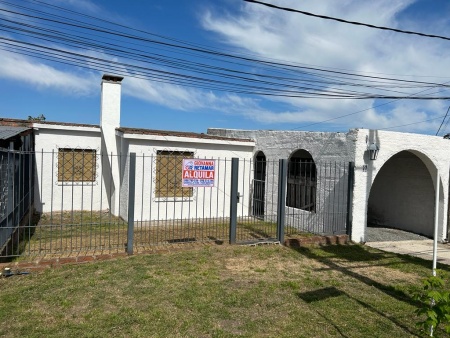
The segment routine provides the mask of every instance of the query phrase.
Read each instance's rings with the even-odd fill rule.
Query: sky
[[[123,75],[122,90],[121,125],[126,127],[199,132],[214,128],[326,131],[346,131],[351,128],[383,129],[435,135],[444,120],[439,135],[450,133],[450,126],[444,118],[450,105],[450,100],[374,99],[341,99],[293,97],[221,90],[206,86],[193,87],[188,84],[161,82],[160,78],[136,77],[123,63],[143,66],[142,60],[132,60],[97,49],[74,47],[19,34],[15,26],[10,30],[0,29],[0,38],[15,39],[100,58],[122,63],[120,68],[93,69],[93,61],[79,61],[75,66],[24,54],[0,44],[0,117],[22,119],[43,114],[47,121],[99,124],[101,78],[103,73]],[[31,14],[30,9],[37,9],[123,31],[148,37],[148,33],[160,35],[185,46],[198,46],[254,60],[269,60],[278,63],[378,77],[383,77],[439,84],[450,84],[450,41],[416,36],[346,24],[279,10],[240,0],[132,0],[46,0],[47,3],[72,12],[51,9],[30,0],[0,0],[0,25],[19,18],[13,11]],[[344,19],[400,29],[450,37],[450,3],[446,0],[335,0],[266,0],[271,4]],[[196,52],[127,41],[119,37],[103,40],[129,50],[134,48],[168,57],[203,63],[198,72],[190,71],[189,76],[201,76],[204,65],[227,67],[255,76],[275,73],[252,61],[229,63],[210,57],[200,57]],[[403,97],[416,95],[450,97],[447,87],[412,87],[396,89]],[[27,22],[64,33],[86,34],[76,28],[29,18]],[[151,66],[160,71],[174,71],[169,66],[160,64]],[[280,70],[279,75],[294,77],[298,74]],[[101,22],[92,18],[100,18],[111,23]],[[81,13],[90,17],[80,17],[75,13]]]

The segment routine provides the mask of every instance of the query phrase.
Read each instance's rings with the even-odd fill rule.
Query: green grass
[[[420,259],[386,253],[356,245],[293,249],[275,245],[251,247],[245,246],[211,246],[191,250],[149,255],[142,255],[82,265],[69,265],[21,276],[0,279],[2,293],[0,305],[0,337],[238,337],[415,337],[421,334],[415,324],[413,293],[421,288],[421,279],[429,275],[431,263]],[[450,270],[444,268],[445,278],[450,279]]]
[[[19,260],[27,260],[39,257],[48,257],[78,255],[88,255],[112,252],[123,252],[127,241],[127,222],[119,217],[111,215],[108,211],[69,211],[42,214],[36,221],[36,225],[26,229],[27,233],[23,237],[18,248],[22,256]],[[203,219],[182,219],[159,221],[151,221],[135,222],[134,235],[135,249],[139,251],[153,250],[157,246],[188,242],[204,243],[209,242],[227,242],[229,238],[229,220],[222,218],[205,218]],[[237,231],[237,241],[252,241],[270,238],[276,238],[276,224],[247,217],[238,219]]]

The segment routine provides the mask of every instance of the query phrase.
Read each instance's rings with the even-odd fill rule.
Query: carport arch
[[[433,238],[435,205],[436,167],[432,161],[424,154],[415,150],[405,150],[397,153],[389,158],[382,166],[376,175],[370,190],[367,208],[367,226],[380,226],[401,229]],[[439,182],[440,186],[439,207],[439,224],[442,228],[442,218],[444,206],[444,198],[441,179]]]

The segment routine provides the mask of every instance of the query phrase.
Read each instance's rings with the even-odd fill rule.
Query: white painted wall
[[[135,153],[137,157],[136,166],[136,173],[135,208],[134,213],[136,221],[208,218],[214,218],[229,217],[230,206],[231,160],[234,156],[240,159],[239,191],[243,197],[238,206],[238,216],[248,216],[250,209],[249,200],[252,171],[249,167],[249,163],[252,157],[254,142],[244,142],[189,138],[181,137],[167,137],[163,140],[157,135],[139,135],[125,134],[122,143],[124,152]],[[185,198],[155,198],[156,155],[158,150],[188,151],[194,153],[194,158],[209,159],[216,159],[216,186],[212,188],[194,188],[193,197]],[[126,220],[128,213],[128,204],[129,157],[126,157],[121,171],[122,181],[120,215]]]
[[[261,151],[265,154],[267,162],[265,213],[267,220],[276,220],[278,189],[278,159],[288,159],[299,149],[307,150],[312,156],[316,164],[317,175],[319,178],[317,184],[316,213],[289,207],[286,210],[286,225],[297,228],[302,231],[308,231],[319,233],[332,231],[331,224],[345,220],[345,215],[337,219],[336,215],[346,213],[347,192],[348,188],[344,173],[348,168],[348,162],[353,161],[356,138],[356,132],[338,133],[291,131],[243,130],[210,128],[207,133],[211,135],[231,137],[250,138],[255,140],[256,144],[254,155]],[[333,210],[334,215],[328,213],[324,214],[324,210]],[[337,178],[331,175],[330,171],[337,171]]]
[[[35,198],[35,207],[38,212],[48,212],[52,211],[56,212],[64,210],[101,210],[108,209],[109,205],[106,196],[106,183],[103,179],[101,174],[102,170],[102,164],[100,160],[97,163],[96,173],[97,177],[95,182],[63,182],[58,182],[58,148],[67,148],[92,149],[97,151],[97,158],[100,159],[99,155],[101,147],[100,129],[97,127],[83,127],[42,124],[35,124],[36,173]]]
[[[367,222],[367,211],[369,195],[374,181],[383,165],[394,155],[405,150],[412,152],[420,158],[426,167],[433,181],[435,187],[436,168],[439,168],[440,178],[439,233],[440,240],[447,237],[447,214],[449,178],[449,165],[450,141],[439,137],[416,134],[360,129],[357,133],[357,138],[355,154],[355,183],[353,199],[353,225],[352,240],[365,242],[365,230]],[[373,162],[368,157],[366,139],[373,141],[380,145],[379,157]],[[415,169],[408,170],[403,161],[402,166],[396,174],[400,180],[418,174],[423,175],[423,171],[419,171]],[[397,205],[399,214],[404,214],[416,207],[409,204]],[[383,187],[386,194],[392,187]],[[421,226],[427,230],[429,221]],[[368,171],[363,171],[366,164]],[[392,209],[388,214],[393,214]],[[424,207],[430,208],[430,204]]]
[[[434,232],[434,214],[435,192],[432,178],[427,168],[419,158],[411,152],[404,151],[395,155],[388,160],[379,171],[372,186],[368,202],[368,225],[388,226],[410,231],[432,237]]]
[[[121,82],[123,78],[109,75],[104,75],[102,79],[101,88],[101,104],[100,115],[101,141],[101,154],[108,154],[103,165],[102,174],[105,181],[106,181],[107,193],[110,199],[111,212],[115,215],[119,215],[119,205],[120,185],[118,185],[120,181],[120,164],[119,159],[116,155],[120,154],[121,145],[120,140],[116,135],[116,128],[120,128],[121,98]]]

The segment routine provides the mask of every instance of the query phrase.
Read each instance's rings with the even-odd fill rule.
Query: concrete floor
[[[432,261],[433,257],[433,240],[427,239],[425,240],[414,240],[392,241],[368,242],[367,241],[366,245],[383,251],[409,255],[421,258]],[[450,243],[444,244],[438,243],[438,249],[437,260],[438,262],[446,265],[450,265]]]

